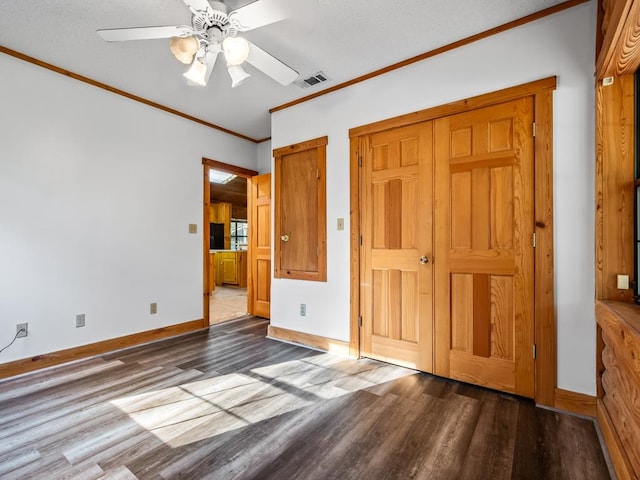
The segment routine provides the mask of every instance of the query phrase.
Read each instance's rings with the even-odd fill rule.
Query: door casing
[[[530,96],[534,98],[534,120],[536,133],[534,141],[534,177],[535,189],[534,198],[536,246],[534,254],[535,275],[534,286],[534,296],[535,310],[534,315],[536,352],[535,365],[535,388],[534,399],[538,404],[554,406],[556,385],[556,330],[554,288],[553,241],[553,163],[552,110],[553,92],[556,87],[556,76],[539,80],[413,113],[354,128],[349,131],[350,141],[350,179],[351,271],[350,354],[356,357],[360,357],[360,245],[361,241],[360,220],[360,137],[371,133],[414,124]]]

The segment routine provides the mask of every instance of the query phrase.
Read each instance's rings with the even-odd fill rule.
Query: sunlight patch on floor
[[[164,389],[116,399],[110,402],[142,427],[173,448],[219,435],[324,401],[416,373],[406,369],[367,360],[356,362],[328,354],[319,354],[308,358],[258,367],[242,373],[234,373],[196,381]]]

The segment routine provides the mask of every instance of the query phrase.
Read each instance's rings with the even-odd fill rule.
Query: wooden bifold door
[[[368,136],[363,139],[363,150],[366,154],[362,166],[363,199],[361,206],[363,241],[361,249],[362,303],[361,310],[364,318],[362,334],[362,355],[426,371],[432,371],[432,265],[429,257],[432,253],[431,219],[432,215],[432,122],[422,124],[400,128]]]
[[[362,245],[360,250],[361,350],[362,355],[416,368],[420,370],[529,397],[534,397],[534,234],[533,96],[360,137],[362,164],[360,171],[360,222]]]

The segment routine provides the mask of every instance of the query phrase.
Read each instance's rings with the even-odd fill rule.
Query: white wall
[[[262,142],[257,145],[257,170],[260,174],[267,173],[271,172],[272,155],[271,140],[267,140]]]
[[[555,75],[559,78],[554,96],[555,267],[558,347],[558,386],[563,389],[595,395],[594,249],[594,42],[596,2],[589,2],[565,11],[413,65],[273,114],[272,119],[272,147],[277,148],[325,135],[329,137],[327,152],[327,219],[328,281],[324,283],[274,279],[272,285],[272,325],[343,340],[349,339],[349,150],[348,129],[380,120]],[[346,220],[345,231],[337,231],[335,226],[338,216]],[[298,316],[299,303],[307,303],[307,317]]]
[[[256,169],[256,145],[0,54],[0,348],[14,338],[16,323],[29,322],[29,337],[19,339],[0,356],[0,363],[169,325],[202,318],[202,157]],[[86,313],[86,327],[75,329],[75,314]],[[149,315],[149,302],[158,302],[158,314]],[[189,223],[198,224],[198,234],[188,234]]]

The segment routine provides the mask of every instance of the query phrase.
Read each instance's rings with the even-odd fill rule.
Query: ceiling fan
[[[189,70],[183,74],[191,83],[204,86],[208,82],[219,54],[223,53],[232,82],[232,87],[238,86],[251,76],[241,67],[245,61],[257,68],[281,84],[286,86],[293,82],[300,74],[256,45],[237,35],[240,32],[247,31],[282,20],[288,16],[277,0],[258,0],[232,11],[221,1],[193,0],[183,0],[192,13],[192,26],[160,26],[129,28],[101,29],[96,31],[103,39],[110,42],[117,41],[140,40],[170,38],[170,49],[176,59],[185,64],[191,64]]]

